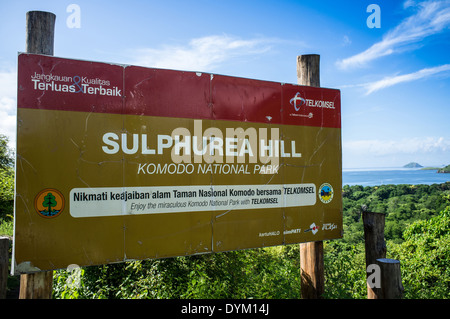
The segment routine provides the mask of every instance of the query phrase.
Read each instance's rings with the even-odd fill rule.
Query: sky
[[[16,139],[17,53],[25,51],[26,12],[34,10],[49,11],[56,15],[54,55],[59,57],[219,74],[287,83],[297,83],[296,60],[299,54],[320,54],[321,87],[341,89],[343,168],[400,167],[410,162],[417,162],[424,166],[441,166],[450,164],[450,16],[450,0],[433,1],[393,0],[340,0],[254,1],[250,0],[148,1],[139,0],[117,1],[76,0],[64,1],[0,0],[0,122],[0,133],[9,137],[11,147],[15,148]]]

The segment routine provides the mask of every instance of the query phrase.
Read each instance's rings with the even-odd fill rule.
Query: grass
[[[0,236],[3,236],[12,237],[14,232],[14,225],[13,220],[0,220]]]

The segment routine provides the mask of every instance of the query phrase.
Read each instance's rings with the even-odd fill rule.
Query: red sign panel
[[[340,128],[340,90],[319,88],[203,73],[189,72],[107,64],[103,63],[72,60],[39,55],[21,54],[19,58],[19,82],[18,107],[57,110],[118,114],[238,121]]]

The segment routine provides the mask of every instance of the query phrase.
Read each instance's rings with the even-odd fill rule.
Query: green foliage
[[[13,153],[9,149],[7,145],[8,139],[4,136],[0,134],[0,235],[4,235],[13,236],[13,209],[14,187]]]
[[[9,147],[8,146],[8,138],[4,135],[0,134],[0,170],[4,170],[8,168],[12,168],[14,161],[14,157],[13,153]]]
[[[365,260],[365,256],[363,243],[353,245],[339,241],[330,241],[324,246],[325,288],[324,297],[330,299],[358,299],[365,298],[367,294],[366,285]]]
[[[65,284],[68,274],[62,270],[55,273],[54,297],[63,298],[75,295],[79,298],[111,299],[118,298],[142,299],[149,298],[155,299],[166,298],[220,298],[224,299],[259,298],[300,298],[299,258],[298,245],[293,245],[249,250],[156,260],[138,261],[92,267],[85,267],[80,285],[75,291],[70,285]]]
[[[343,188],[343,217],[345,237],[344,242],[356,244],[363,239],[363,230],[362,223],[360,223],[361,213],[364,210],[386,214],[385,229],[385,238],[399,244],[404,241],[403,232],[407,226],[418,220],[428,219],[434,216],[445,208],[447,204],[443,194],[450,194],[450,182],[441,184],[425,185],[385,185],[372,187],[352,186],[345,185]]]
[[[80,299],[83,297],[80,292],[86,291],[86,287],[84,287],[84,276],[85,270],[81,268],[76,269],[71,271],[67,271],[59,270],[54,272],[54,277],[53,288],[52,292],[54,297],[61,299]]]
[[[8,168],[4,169],[0,169],[0,201],[11,201],[13,200],[14,192],[14,172],[12,168]]]
[[[405,240],[402,244],[388,248],[392,253],[392,257],[401,261],[402,279],[405,290],[405,298],[424,299],[450,299],[450,205],[438,215],[426,220],[417,221],[407,228],[404,233]]]
[[[438,170],[438,173],[450,173],[450,165],[447,165],[447,166]]]

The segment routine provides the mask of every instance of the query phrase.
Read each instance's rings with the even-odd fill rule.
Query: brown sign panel
[[[65,268],[72,263],[82,266],[110,263],[136,259],[158,258],[216,252],[338,238],[342,236],[340,94],[339,90],[309,87],[202,73],[158,69],[65,59],[40,55],[20,54],[18,58],[18,110],[14,255],[14,272],[19,273]]]

